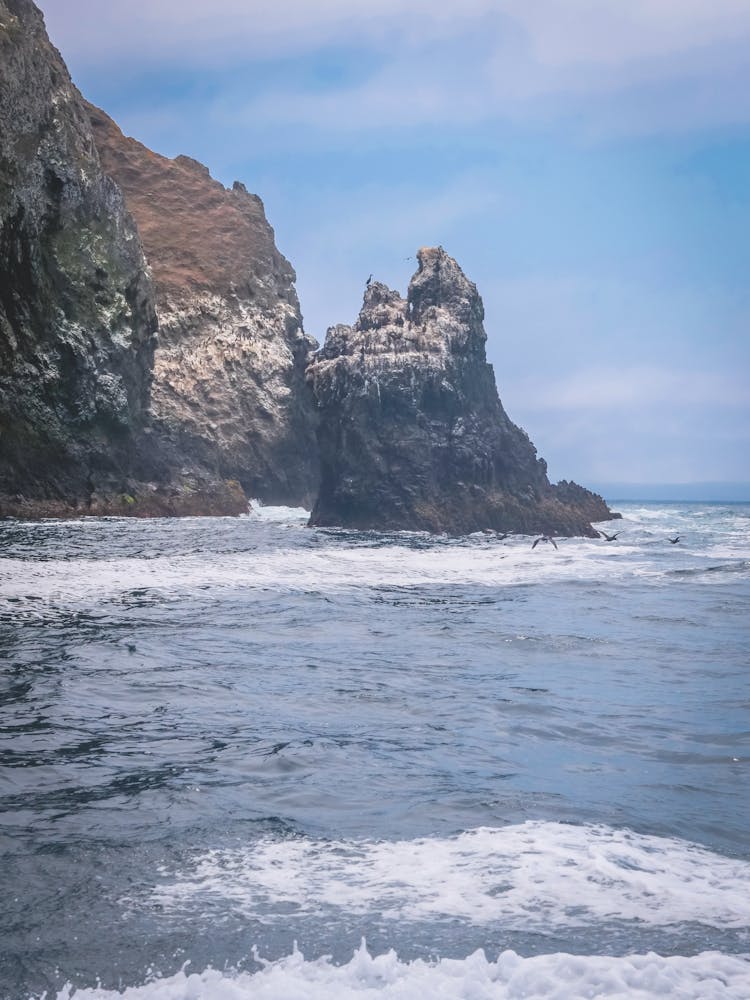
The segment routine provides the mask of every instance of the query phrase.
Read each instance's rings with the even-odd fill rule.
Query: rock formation
[[[148,398],[156,322],[152,291],[138,235],[117,185],[102,172],[84,105],[57,50],[49,43],[41,14],[30,0],[0,0],[0,499],[0,511],[10,513],[34,498],[64,505],[69,498],[116,490],[131,469],[135,437],[142,426]]]
[[[137,222],[155,284],[160,339],[155,358],[152,398],[154,429],[164,461],[179,465],[189,462],[214,469],[218,476],[238,479],[248,494],[270,503],[311,504],[317,489],[318,471],[314,405],[303,376],[315,342],[303,333],[293,268],[278,251],[260,199],[237,182],[231,190],[211,178],[208,169],[184,155],[168,160],[125,135],[105,113],[88,105],[96,143],[104,168],[122,188],[128,207]]]
[[[527,434],[509,420],[498,397],[493,370],[486,360],[483,304],[474,285],[441,247],[419,250],[419,267],[409,286],[407,300],[377,281],[368,286],[360,316],[353,327],[338,325],[328,330],[323,348],[307,371],[320,412],[319,437],[323,480],[310,523],[360,528],[425,530],[460,534],[488,528],[513,532],[597,536],[590,522],[615,517],[600,497],[570,482],[552,486]]]
[[[482,304],[474,286],[442,249],[423,250],[406,300],[377,282],[369,287],[356,325],[332,327],[319,356],[303,331],[293,269],[278,251],[260,200],[238,183],[229,191],[187,156],[170,160],[127,138],[105,114],[83,101],[45,31],[42,15],[31,0],[0,0],[0,515],[239,513],[246,508],[246,492],[267,502],[308,504],[323,479],[311,522],[359,527],[424,529],[460,533],[482,528],[592,535],[591,521],[612,516],[601,498],[569,482],[551,486],[531,442],[504,414],[485,355]]]

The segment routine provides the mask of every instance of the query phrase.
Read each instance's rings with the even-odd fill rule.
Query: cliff
[[[486,360],[483,304],[475,286],[441,247],[419,250],[419,267],[409,286],[406,299],[377,281],[367,288],[359,317],[354,326],[337,325],[328,330],[324,346],[307,371],[320,412],[319,437],[323,480],[310,523],[358,528],[407,529],[460,534],[488,528],[512,532],[597,536],[590,522],[613,517],[602,498],[570,482],[552,486],[528,436],[508,418],[498,397],[493,370]]]
[[[236,182],[230,190],[212,178],[205,167],[184,155],[168,160],[125,135],[107,115],[91,105],[87,106],[103,168],[122,187],[128,207],[136,221],[153,275],[159,324],[159,343],[155,358],[152,392],[154,432],[162,463],[181,466],[187,463],[213,469],[218,476],[238,480],[249,495],[270,503],[311,505],[318,487],[318,470],[314,405],[303,374],[316,343],[303,332],[293,268],[278,251],[260,199]]]
[[[64,506],[69,500],[118,490],[131,471],[135,443],[147,409],[156,324],[154,297],[138,234],[117,185],[102,171],[86,109],[57,50],[49,43],[41,14],[30,0],[0,0],[0,513],[13,513],[37,500]]]

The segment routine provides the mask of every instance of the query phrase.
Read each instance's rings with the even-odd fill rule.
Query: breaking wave
[[[662,957],[654,953],[617,958],[563,954],[522,957],[508,950],[492,962],[481,949],[463,959],[402,962],[394,952],[371,957],[364,943],[347,964],[336,966],[326,957],[310,962],[297,950],[284,959],[266,964],[256,973],[231,973],[209,970],[193,974],[186,968],[173,976],[119,992],[95,988],[73,991],[68,987],[59,992],[57,1000],[180,1000],[356,1000],[361,997],[382,1000],[522,1000],[581,1000],[594,997],[615,1000],[646,1000],[658,997],[678,997],[682,1000],[741,1000],[750,996],[750,961],[709,951],[693,957]]]

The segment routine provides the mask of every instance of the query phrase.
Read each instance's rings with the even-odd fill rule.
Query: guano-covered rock
[[[406,299],[377,281],[368,285],[359,317],[354,326],[337,325],[328,330],[324,346],[307,371],[318,406],[322,481],[311,524],[368,529],[401,529],[462,534],[485,529],[525,533],[596,536],[590,521],[614,517],[600,496],[569,482],[553,487],[528,435],[508,418],[498,396],[493,370],[486,360],[483,304],[475,286],[441,247],[420,249],[418,270],[411,281]]]

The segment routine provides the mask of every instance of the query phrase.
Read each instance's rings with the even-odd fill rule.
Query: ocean
[[[443,537],[307,528],[304,510],[257,508],[243,519],[90,520],[0,524],[0,993],[3,1000],[256,1000],[588,998],[750,998],[750,505],[628,503],[617,505],[625,519],[603,526],[618,540],[559,539],[558,550],[525,537]]]

